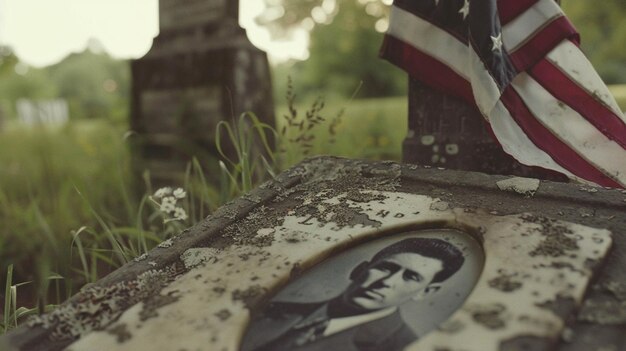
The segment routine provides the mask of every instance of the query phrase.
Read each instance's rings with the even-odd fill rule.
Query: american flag
[[[463,99],[478,108],[504,150],[525,165],[542,167],[562,173],[573,179],[608,187],[626,188],[626,119],[610,92],[579,48],[579,35],[554,0],[395,0],[391,8],[390,25],[381,50],[381,56],[403,69],[411,76],[434,88]]]

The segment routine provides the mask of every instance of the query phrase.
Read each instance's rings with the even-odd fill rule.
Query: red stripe
[[[555,162],[579,177],[603,186],[607,186],[617,188],[622,188],[622,186],[599,170],[593,165],[579,155],[540,123],[528,108],[523,100],[511,85],[504,90],[501,100],[515,121],[534,144],[548,154]]]
[[[386,35],[381,49],[380,56],[403,69],[412,77],[419,80],[428,85],[445,93],[462,98],[471,105],[475,105],[475,103],[470,83],[445,64],[441,62],[429,55],[424,53],[410,45],[390,35]]]
[[[557,99],[568,105],[585,118],[609,139],[614,141],[626,149],[626,123],[622,120],[611,110],[591,95],[565,74],[552,63],[545,58],[530,70],[530,75],[553,95]]]
[[[556,46],[565,39],[570,39],[577,45],[579,41],[579,36],[572,24],[564,15],[555,19],[546,26],[537,31],[530,36],[528,41],[511,53],[509,56],[513,64],[518,71],[525,71],[541,60]]]
[[[540,0],[498,0],[497,5],[501,25],[505,25],[520,15]]]

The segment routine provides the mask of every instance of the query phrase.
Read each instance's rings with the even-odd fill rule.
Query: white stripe
[[[485,116],[490,116],[493,109],[500,99],[500,91],[495,81],[488,71],[484,63],[475,51],[470,46],[469,50],[469,54],[471,85],[476,104],[480,112]]]
[[[512,86],[522,98],[537,120],[562,141],[569,145],[571,149],[590,163],[595,165],[598,169],[623,185],[626,185],[626,150],[600,132],[582,116],[565,104],[555,98],[536,81],[526,73],[521,73],[514,79]]]
[[[500,97],[500,92],[495,82],[488,72],[483,62],[472,49],[452,35],[429,22],[402,9],[392,6],[390,17],[390,26],[387,34],[396,38],[431,56],[449,67],[462,77],[471,83],[477,106],[484,115],[488,116]],[[468,54],[470,59],[468,64]]]
[[[392,6],[390,16],[390,25],[387,34],[392,36],[431,56],[449,67],[467,80],[469,80],[467,72],[467,46],[452,35],[432,24],[406,11],[395,6]]]
[[[568,40],[565,40],[557,46],[547,55],[547,59],[549,60],[571,79],[576,82],[578,86],[588,92],[590,96],[594,96],[602,103],[621,119],[626,122],[626,118],[620,108],[615,99],[610,92],[589,61],[576,45]]]
[[[554,0],[540,0],[520,15],[503,27],[503,39],[505,47],[510,54],[514,51],[538,30],[546,24],[550,22],[555,18],[563,15],[561,10]]]
[[[519,162],[528,166],[536,166],[562,173],[569,177],[581,181],[588,182],[577,177],[559,165],[544,151],[536,146],[528,137],[519,126],[513,118],[502,102],[498,102],[492,112],[490,119],[490,125],[496,137],[506,153],[512,156]]]

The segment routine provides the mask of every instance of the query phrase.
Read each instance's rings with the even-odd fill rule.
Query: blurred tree
[[[609,84],[626,83],[626,51],[624,47],[626,40],[626,22],[624,18],[626,14],[626,2],[622,0],[607,0],[599,1],[577,0],[563,0],[560,5],[581,34],[582,40],[581,47],[605,82]]]
[[[0,108],[3,114],[16,116],[15,105],[16,101],[21,98],[35,99],[50,98],[56,96],[56,88],[50,81],[46,71],[43,69],[38,69],[30,67],[20,61],[10,48],[6,47],[0,47]]]
[[[358,97],[390,96],[405,94],[407,82],[405,74],[385,61],[378,59],[378,53],[387,25],[388,7],[380,0],[363,0],[338,2],[334,0],[310,0],[306,1],[286,0],[265,0],[269,5],[265,13],[258,18],[259,22],[267,26],[276,37],[288,35],[289,31],[299,26],[310,29],[310,59],[293,65],[292,72],[305,94],[322,90],[324,95],[350,96],[360,86]],[[281,67],[275,76],[283,75],[287,68]]]
[[[92,41],[86,50],[80,53],[71,54],[57,64],[41,69],[30,67],[20,61],[9,47],[0,47],[0,107],[6,114],[16,115],[15,109],[16,101],[22,98],[37,99],[64,98],[69,102],[71,118],[109,118],[119,121],[125,121],[128,113],[128,100],[130,81],[130,71],[127,62],[113,59],[103,51],[100,44]]]
[[[406,75],[394,66],[378,58],[378,54],[383,38],[383,34],[376,30],[377,23],[384,14],[384,8],[378,0],[365,5],[355,1],[347,1],[342,3],[330,24],[322,23],[315,27],[311,33],[310,52],[310,59],[302,63],[300,79],[302,84],[311,88],[329,92],[333,91],[347,98],[360,86],[358,93],[358,98],[401,95],[406,93],[407,83]]]
[[[15,55],[10,47],[0,45],[0,78],[4,77],[8,74],[14,72],[15,66],[19,61],[16,55]]]
[[[98,44],[91,41],[88,49],[80,53],[71,54],[60,62],[47,68],[54,83],[58,88],[59,97],[67,99],[70,106],[70,115],[76,118],[108,118],[125,119],[129,89],[130,74],[127,62],[114,59],[104,52]]]

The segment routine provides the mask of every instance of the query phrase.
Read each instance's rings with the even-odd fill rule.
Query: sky
[[[151,48],[153,38],[158,34],[158,0],[0,0],[0,45],[9,45],[21,60],[30,65],[40,67],[56,63],[72,52],[79,52],[84,50],[90,38],[98,39],[108,53],[117,58],[140,58]],[[271,62],[276,63],[292,58],[305,60],[308,56],[308,33],[303,30],[295,32],[292,39],[288,41],[276,41],[271,39],[268,31],[254,23],[254,19],[264,8],[264,2],[260,0],[240,0],[240,23],[247,31],[251,42],[268,53]]]

